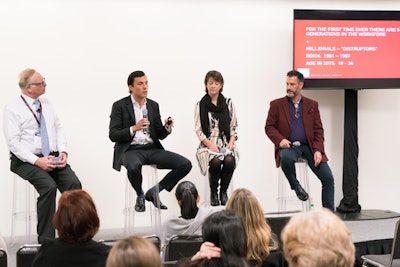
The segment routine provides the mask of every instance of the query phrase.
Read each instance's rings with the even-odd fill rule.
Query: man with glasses
[[[10,156],[11,162],[10,167],[11,171],[32,184],[36,189],[39,194],[37,205],[37,213],[38,221],[37,230],[39,243],[41,243],[46,239],[55,239],[55,233],[52,223],[53,216],[56,208],[56,193],[58,188],[61,192],[74,189],[81,189],[81,184],[78,178],[67,162],[68,156],[66,149],[66,140],[64,130],[53,108],[50,104],[48,100],[40,96],[44,94],[47,86],[46,82],[42,75],[33,69],[26,69],[20,73],[19,85],[21,89],[21,95],[13,101],[6,105],[4,113],[3,126],[6,142],[10,151]]]
[[[275,146],[275,152],[276,166],[281,167],[290,184],[292,190],[295,190],[297,196],[300,200],[305,201],[309,198],[308,194],[302,187],[296,177],[295,162],[301,157],[306,159],[310,168],[322,182],[322,206],[334,211],[334,179],[331,170],[327,163],[328,159],[324,150],[324,133],[317,102],[305,97],[301,94],[304,83],[304,77],[300,72],[292,70],[287,73],[286,82],[286,96],[275,100],[271,101],[267,119],[265,126],[265,132]]]

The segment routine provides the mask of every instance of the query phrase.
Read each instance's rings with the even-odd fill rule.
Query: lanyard
[[[39,118],[38,118],[36,113],[35,113],[27,102],[25,98],[21,95],[21,97],[24,102],[29,109],[33,115],[39,126],[40,128],[40,122]],[[39,108],[37,112],[41,113],[40,114],[40,116],[42,115],[41,112],[41,103],[39,102],[40,104]]]

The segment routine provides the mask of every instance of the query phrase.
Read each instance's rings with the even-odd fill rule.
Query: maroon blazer
[[[279,143],[284,139],[288,139],[291,131],[291,123],[289,111],[288,99],[286,96],[270,102],[270,107],[265,126],[265,130],[266,134],[274,144],[275,148],[275,154],[276,166],[279,168],[280,164]],[[302,96],[303,114],[303,120],[306,137],[311,151],[318,150],[322,153],[322,162],[327,162],[328,159],[324,151],[324,133],[317,102],[311,99]]]

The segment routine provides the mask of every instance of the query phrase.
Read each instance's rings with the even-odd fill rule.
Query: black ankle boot
[[[219,202],[217,193],[211,193],[211,199],[210,204],[213,206],[219,206]]]
[[[221,191],[220,196],[221,205],[225,206],[228,200],[228,197],[226,192],[222,192]]]

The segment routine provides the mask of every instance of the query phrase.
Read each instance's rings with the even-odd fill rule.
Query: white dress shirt
[[[20,96],[5,106],[3,122],[3,127],[7,145],[10,151],[22,161],[34,164],[38,157],[37,155],[41,153],[40,149],[35,146],[35,135],[39,130],[39,125],[31,111]],[[59,120],[53,108],[47,99],[39,97],[41,108],[42,116],[44,116],[49,137],[50,151],[66,151],[66,141],[64,129]],[[35,113],[36,108],[33,102],[35,100],[25,95],[22,95],[28,104]]]
[[[150,136],[150,131],[149,126],[146,131],[140,130],[135,132],[135,134],[132,130],[132,127],[130,127],[130,132],[133,137],[131,144],[133,145],[138,144],[142,145],[146,144],[150,144],[154,142]],[[147,102],[146,98],[144,104],[141,108],[139,104],[139,103],[135,101],[132,95],[131,94],[131,98],[133,105],[135,117],[136,122],[137,122],[142,119],[143,119],[143,110],[148,108],[147,107]]]

